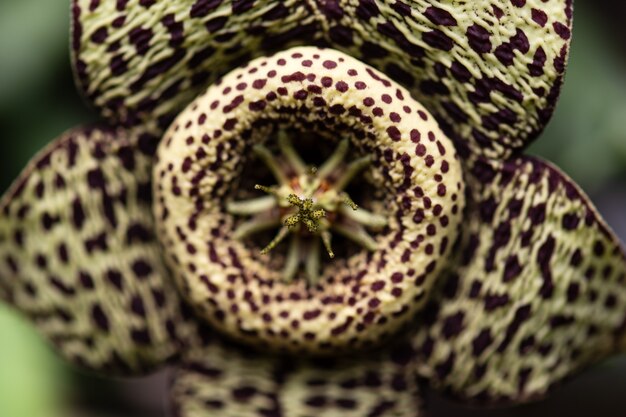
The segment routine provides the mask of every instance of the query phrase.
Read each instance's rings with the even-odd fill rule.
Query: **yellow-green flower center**
[[[277,182],[274,186],[256,185],[256,189],[264,192],[268,195],[248,200],[230,202],[227,207],[231,214],[250,217],[235,230],[235,237],[242,239],[259,232],[278,227],[277,235],[260,252],[267,255],[291,234],[291,238],[283,271],[283,278],[288,281],[294,278],[302,265],[310,284],[317,283],[320,267],[320,241],[331,259],[335,257],[332,247],[332,233],[336,232],[370,250],[376,250],[377,244],[365,228],[377,230],[387,225],[387,220],[382,216],[360,208],[344,189],[372,162],[370,157],[359,158],[349,163],[345,163],[348,147],[348,140],[342,141],[326,161],[318,168],[308,166],[296,151],[285,132],[280,132],[278,138],[280,157],[275,157],[267,147],[260,145],[254,146],[254,152],[271,171]]]

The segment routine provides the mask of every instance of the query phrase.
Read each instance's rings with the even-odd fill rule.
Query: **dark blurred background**
[[[566,83],[555,117],[543,135],[530,151],[554,162],[577,181],[590,195],[611,226],[626,240],[626,25],[626,3],[620,0],[578,0],[576,4],[573,48]],[[69,36],[69,0],[0,0],[0,192],[7,188],[32,155],[64,130],[96,119],[96,115],[86,107],[74,89],[68,52]],[[111,381],[83,375],[59,361],[29,325],[14,313],[0,305],[0,417],[165,417],[167,371],[151,377],[132,381]],[[466,410],[437,396],[429,398],[433,416],[499,417],[554,416],[554,415],[620,417],[626,416],[626,357],[607,361],[566,384],[545,401],[509,410]]]

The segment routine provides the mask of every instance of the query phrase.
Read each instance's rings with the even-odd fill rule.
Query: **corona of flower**
[[[429,386],[475,404],[518,403],[538,398],[565,378],[626,347],[626,257],[624,249],[581,190],[556,167],[522,152],[549,120],[561,87],[571,34],[572,2],[515,0],[465,2],[373,0],[241,1],[73,0],[73,61],[77,80],[86,98],[101,111],[105,124],[68,131],[34,159],[0,202],[0,297],[28,316],[65,359],[102,375],[138,375],[168,363],[178,367],[172,386],[175,413],[183,417],[218,416],[419,416],[423,411],[416,377],[428,380]]]

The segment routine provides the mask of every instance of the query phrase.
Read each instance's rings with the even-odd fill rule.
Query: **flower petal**
[[[380,353],[346,359],[300,361],[283,358],[263,356],[234,347],[226,347],[213,344],[190,356],[174,377],[172,392],[176,417],[200,417],[210,415],[214,417],[254,417],[261,416],[308,417],[318,415],[326,417],[357,417],[372,416],[419,417],[422,413],[418,387],[406,362],[411,354],[400,348],[393,354]]]
[[[265,51],[279,49],[295,39],[310,39],[317,32],[315,18],[308,12],[306,2],[299,0],[271,0],[267,1],[215,0],[150,1],[140,0],[108,1],[72,0],[72,48],[75,77],[85,96],[100,109],[103,115],[116,123],[131,125],[146,119],[160,119],[165,127],[170,117],[208,85],[229,70]]]
[[[209,84],[242,61],[291,45],[324,43],[369,63],[401,83],[437,117],[449,136],[456,138],[463,152],[501,158],[522,147],[541,130],[551,115],[562,81],[571,37],[572,17],[572,0],[556,0],[548,2],[492,0],[451,3],[447,1],[406,2],[391,0],[276,1],[186,0],[163,2],[137,0],[111,1],[73,0],[73,56],[77,79],[85,94],[108,118],[130,124],[149,118],[165,121]]]
[[[124,132],[98,128],[83,128],[65,133],[32,161],[0,203],[0,288],[4,289],[9,301],[29,318],[66,359],[92,370],[125,373],[143,372],[176,354],[186,325],[181,315],[179,300],[162,261],[158,244],[154,236],[151,208],[151,171],[154,142],[148,135],[130,136]]]
[[[419,373],[431,380],[433,385],[469,400],[488,403],[530,400],[541,396],[565,378],[619,350],[626,336],[626,255],[622,246],[581,190],[558,169],[540,160],[528,157],[522,157],[491,167],[484,167],[481,177],[470,179],[475,191],[466,222],[459,266],[442,286],[441,291],[420,321],[420,329],[414,340],[416,351],[420,352]]]
[[[402,84],[436,117],[446,134],[455,140],[462,156],[477,155],[504,159],[516,150],[521,149],[541,131],[551,116],[562,82],[570,43],[572,19],[572,0],[560,0],[545,2],[518,0],[476,0],[464,2],[451,2],[447,0],[432,0],[417,2],[386,0],[368,0],[362,1],[340,0],[318,2],[326,31],[332,45],[372,65]]]

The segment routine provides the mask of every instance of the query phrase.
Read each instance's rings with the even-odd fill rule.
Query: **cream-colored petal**
[[[93,371],[124,374],[144,372],[174,356],[183,343],[187,327],[175,288],[170,282],[156,239],[151,209],[151,166],[156,140],[147,135],[130,135],[123,131],[95,127],[76,129],[63,134],[29,164],[0,203],[0,285],[12,305],[27,316],[65,359]]]
[[[408,365],[410,353],[400,347],[392,353],[373,353],[369,355],[329,360],[305,361],[280,357],[261,356],[257,353],[244,351],[237,347],[212,344],[187,358],[174,377],[171,396],[174,404],[174,414],[178,417],[337,417],[418,417],[422,415],[419,389]]]
[[[317,2],[324,32],[331,45],[368,63],[402,84],[435,116],[445,132],[453,139],[463,157],[484,156],[495,159],[504,159],[523,147],[538,135],[551,117],[563,80],[571,37],[572,19],[572,0],[483,0],[461,1],[439,0],[339,0]]]
[[[102,115],[113,122],[132,125],[148,120],[159,120],[164,127],[179,110],[219,77],[255,56],[280,49],[291,43],[307,39],[307,43],[320,36],[319,25],[309,10],[307,2],[300,0],[179,0],[171,1],[141,0],[72,0],[72,50],[75,78],[85,97],[101,110]]]
[[[564,75],[572,29],[572,0],[477,0],[471,1],[415,0],[179,0],[175,1],[135,0],[113,1],[73,0],[73,53],[76,78],[85,95],[110,120],[133,124],[148,119],[159,119],[164,127],[170,117],[216,79],[246,60],[293,45],[324,44],[343,51],[370,64],[402,84],[435,115],[448,135],[454,138],[462,152],[501,158],[522,147],[540,132],[552,113]]]
[[[490,167],[484,166],[479,177],[469,179],[474,191],[463,228],[464,237],[459,252],[460,264],[442,285],[440,293],[419,320],[419,329],[413,344],[419,355],[418,366],[420,375],[429,378],[434,386],[475,402],[522,402],[541,397],[559,382],[604,358],[624,349],[626,334],[626,256],[623,247],[582,191],[557,168],[535,158],[521,157]]]

